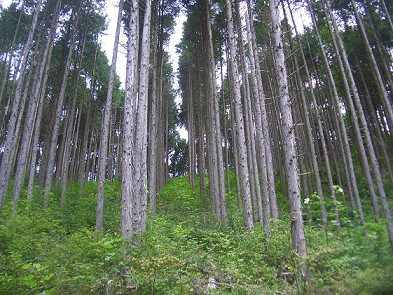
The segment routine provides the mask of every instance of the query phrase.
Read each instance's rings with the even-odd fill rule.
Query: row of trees
[[[28,176],[27,197],[31,201],[35,174],[44,196],[40,201],[47,207],[54,186],[61,188],[60,203],[65,203],[67,180],[79,181],[82,190],[84,181],[98,179],[96,230],[103,229],[104,181],[122,175],[121,232],[127,240],[144,233],[148,207],[153,214],[156,209],[156,197],[169,175],[177,175],[187,171],[193,189],[198,175],[201,198],[208,192],[213,217],[224,226],[228,224],[227,201],[230,168],[236,171],[238,209],[242,211],[245,230],[251,230],[260,221],[268,238],[272,220],[279,219],[278,193],[286,193],[289,205],[293,248],[301,256],[307,255],[302,208],[306,209],[309,221],[316,217],[326,229],[332,222],[340,231],[342,214],[340,203],[347,204],[365,226],[364,202],[372,202],[376,219],[385,218],[393,250],[393,225],[383,177],[388,175],[392,184],[392,93],[393,81],[391,67],[392,31],[390,8],[383,0],[371,2],[337,1],[270,2],[208,1],[119,1],[119,12],[111,68],[100,48],[98,38],[105,28],[104,1],[40,0],[13,4],[1,12],[0,29],[5,33],[0,41],[1,57],[1,123],[0,207],[4,205],[12,178],[12,206],[17,206],[25,176]],[[183,99],[181,115],[177,113],[172,86],[173,73],[164,49],[181,6],[187,15],[182,42],[177,46],[180,53],[179,72],[180,88]],[[115,72],[122,23],[126,37],[127,71],[123,94]],[[293,9],[305,8],[312,25],[306,28],[296,27]],[[188,144],[181,140],[175,128],[180,118],[188,131]],[[370,198],[362,198],[359,188],[361,174],[365,180]],[[311,215],[309,199],[320,205],[320,216]],[[361,172],[355,170],[359,162]],[[208,185],[204,180],[208,171]]]
[[[215,2],[211,7],[206,1],[187,2],[187,20],[181,45],[180,76],[185,121],[188,131],[190,184],[194,185],[196,172],[205,171],[206,166],[209,173],[209,190],[212,212],[225,223],[225,171],[235,169],[237,177],[238,208],[243,210],[245,228],[252,228],[255,222],[262,222],[265,229],[269,233],[270,221],[278,218],[276,183],[279,179],[282,191],[287,194],[290,206],[293,248],[301,255],[305,255],[306,250],[301,207],[306,209],[310,222],[313,217],[308,203],[310,199],[320,204],[320,215],[316,216],[324,227],[333,224],[340,230],[343,204],[357,214],[362,225],[366,225],[363,207],[364,202],[371,202],[376,219],[385,218],[391,245],[393,250],[393,227],[383,175],[388,175],[386,181],[393,183],[391,163],[392,154],[390,113],[392,109],[391,73],[391,15],[384,1],[363,2],[347,1],[313,1],[293,2],[287,1],[263,3]],[[307,12],[303,17],[312,23],[309,27],[298,28],[295,19],[301,17],[298,11]],[[364,177],[368,191],[364,199],[358,189]],[[201,191],[205,189],[204,181],[200,181]],[[359,161],[361,171],[355,171]],[[220,89],[214,84],[221,80]],[[350,199],[350,205],[345,198],[347,194]],[[301,187],[304,201],[302,206]]]
[[[120,1],[115,47],[111,68],[99,42],[106,28],[105,1],[54,1],[17,1],[1,11],[0,23],[2,34],[1,41],[1,127],[0,208],[9,200],[15,210],[20,197],[24,195],[23,184],[27,181],[27,198],[29,202],[38,186],[45,196],[39,200],[47,207],[54,195],[50,192],[60,190],[61,207],[66,201],[66,188],[69,181],[79,181],[81,192],[85,181],[99,180],[96,227],[99,231],[103,227],[104,179],[112,180],[122,175],[122,152],[130,134],[124,136],[123,125],[134,126],[124,119],[124,109],[128,106],[123,97],[136,97],[135,93],[129,94],[130,81],[126,81],[125,92],[119,88],[121,84],[116,74],[116,65],[121,27],[130,38],[130,5]],[[140,78],[141,91],[146,95],[148,86],[156,95],[145,99],[145,119],[150,114],[149,133],[156,133],[155,150],[151,152],[155,159],[149,168],[156,167],[155,177],[156,191],[161,188],[169,175],[176,174],[176,161],[171,160],[177,156],[179,136],[175,128],[177,123],[177,113],[172,86],[173,74],[168,55],[164,50],[174,23],[179,7],[170,2],[159,1],[152,8],[152,20],[146,18],[146,25],[152,23],[152,29],[147,28],[146,41],[150,41],[150,31],[154,31],[156,41],[151,45],[157,53],[155,60],[154,79],[147,80],[146,70]],[[144,20],[145,2],[137,11],[138,27]],[[127,55],[134,56],[141,51],[149,53],[149,43],[143,51],[136,47],[136,52]],[[149,60],[149,55],[144,60],[144,67],[148,70]],[[134,70],[142,75],[138,65]],[[132,45],[135,40],[130,40],[128,44]],[[147,157],[138,154],[137,158]],[[131,73],[128,78],[136,76]],[[142,55],[135,60],[141,60]]]

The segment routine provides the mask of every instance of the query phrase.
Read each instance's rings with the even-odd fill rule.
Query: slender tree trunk
[[[139,81],[138,105],[137,114],[135,141],[134,152],[135,157],[134,164],[137,169],[134,178],[135,183],[134,187],[139,188],[134,197],[133,204],[134,213],[133,222],[133,228],[137,234],[142,234],[145,232],[145,228],[147,209],[147,144],[148,124],[147,120],[148,110],[148,88],[149,68],[150,46],[151,9],[151,0],[147,0],[146,3],[143,28],[143,33],[141,43],[141,57],[139,73],[140,74]]]
[[[393,183],[393,171],[391,163],[391,159],[385,146],[385,139],[383,135],[380,127],[380,123],[377,117],[375,112],[375,108],[372,102],[372,99],[367,86],[363,72],[360,66],[359,64],[358,68],[362,83],[364,87],[365,99],[364,98],[365,103],[362,104],[370,110],[373,110],[370,112],[372,119],[372,125],[376,125],[376,131],[378,135],[379,140],[385,160],[387,168],[388,169],[391,183]]]
[[[154,38],[153,39],[153,62],[152,77],[151,104],[151,114],[149,138],[149,168],[148,172],[149,182],[149,209],[154,215],[156,208],[156,200],[158,192],[158,162],[160,158],[158,154],[158,126],[160,113],[159,110],[159,82],[158,76],[161,74],[159,62],[162,62],[158,57],[159,53],[158,38],[158,32],[161,24],[158,21],[159,5],[159,1],[157,1],[156,8],[154,12],[153,21]]]
[[[204,12],[206,13],[203,26],[205,34],[204,35],[204,42],[206,59],[205,78],[206,84],[208,120],[209,124],[207,127],[208,143],[208,159],[210,159],[209,168],[209,191],[210,197],[213,202],[213,212],[219,216],[226,226],[227,222],[224,171],[222,148],[222,140],[219,115],[219,111],[215,73],[215,67],[212,34],[210,19],[210,6],[209,1],[203,1],[204,5]]]
[[[72,137],[74,132],[75,126],[76,106],[78,95],[78,89],[82,67],[86,43],[87,33],[87,29],[89,22],[89,17],[87,17],[84,34],[84,38],[82,42],[82,46],[80,55],[79,60],[78,70],[74,69],[76,72],[76,87],[75,87],[72,101],[72,105],[69,111],[69,116],[68,120],[67,129],[64,129],[63,135],[64,147],[63,161],[61,167],[61,179],[62,185],[60,201],[60,206],[63,207],[65,202],[65,195],[67,187],[69,167],[71,159],[71,148],[76,147],[76,143],[72,141]]]
[[[0,92],[0,106],[2,106],[2,103],[4,92],[6,92],[9,80],[10,73],[11,71],[12,61],[14,57],[14,48],[19,31],[21,20],[22,14],[22,10],[20,10],[18,21],[15,31],[13,40],[10,46],[9,45],[10,51],[11,51],[9,55],[8,62],[4,65],[5,71]],[[5,107],[4,110],[0,110],[0,125],[1,127],[0,132],[0,136],[2,136],[3,132],[3,125],[6,123],[4,119],[8,112],[8,107]],[[6,106],[8,106],[9,102],[8,103],[7,101]]]
[[[29,32],[28,38],[25,44],[22,56],[18,82],[17,81],[15,96],[11,113],[11,117],[8,125],[7,132],[7,136],[3,151],[3,155],[0,167],[0,210],[4,204],[4,197],[7,191],[11,172],[12,166],[13,155],[15,151],[15,130],[17,123],[17,115],[20,108],[21,94],[22,93],[23,81],[24,72],[26,67],[28,56],[32,43],[33,37],[35,30],[39,13],[42,5],[42,0],[39,0],[36,5],[31,25]]]
[[[339,126],[341,130],[345,154],[348,170],[350,176],[351,184],[359,215],[362,225],[365,225],[365,221],[361,203],[354,169],[353,162],[350,150],[346,128],[340,108],[340,104],[339,99],[332,72],[325,52],[323,47],[322,40],[319,33],[314,14],[311,6],[308,0],[307,0],[314,27],[317,35],[318,41],[321,51],[325,68],[328,78],[329,85],[332,92],[332,97],[334,105],[335,110],[334,110],[337,115],[339,122]]]
[[[272,25],[272,29],[274,41],[274,54],[276,62],[276,71],[282,119],[281,125],[282,125],[284,147],[285,167],[287,180],[290,209],[292,240],[292,248],[302,257],[306,256],[306,245],[304,227],[302,213],[302,207],[297,162],[297,157],[295,143],[294,124],[291,111],[291,105],[288,88],[288,78],[285,63],[284,49],[283,44],[279,13],[279,4],[277,0],[269,0],[270,6]],[[301,266],[302,278],[306,280],[306,271],[305,266]]]
[[[205,173],[206,168],[205,167],[205,127],[203,123],[205,121],[204,119],[203,104],[201,92],[201,88],[199,88],[198,95],[198,112],[199,116],[198,125],[199,132],[198,137],[199,137],[198,142],[199,149],[198,162],[199,186],[200,184],[200,193],[202,200],[204,200],[206,196]],[[197,85],[200,85],[200,78],[198,74],[197,79]]]
[[[320,115],[319,108],[315,95],[314,91],[314,87],[310,83],[310,87],[309,87],[313,105],[314,105],[317,123],[319,135],[322,147],[323,155],[325,162],[329,187],[331,195],[334,196],[335,194],[333,187],[333,179],[332,174],[329,157],[327,149],[326,142],[323,129]],[[289,10],[291,16],[292,22],[294,26],[295,34],[297,37],[298,42],[298,46],[301,52],[303,63],[305,69],[306,75],[306,79],[311,82],[312,80],[309,69],[304,53],[303,48],[301,45],[298,32],[296,26],[292,12],[289,1],[287,1]],[[340,225],[337,213],[335,217],[338,226]],[[317,164],[313,162],[313,168]],[[309,136],[312,134],[310,132]],[[304,101],[303,104],[304,106]]]
[[[195,157],[194,153],[195,143],[194,124],[195,126],[194,119],[193,96],[193,86],[191,78],[191,71],[190,69],[187,77],[188,97],[187,112],[188,134],[188,146],[189,160],[188,158],[189,164],[189,180],[192,190],[196,189],[195,188]]]
[[[268,193],[264,192],[264,214],[270,214],[264,218],[270,218],[269,215],[271,215],[273,219],[278,219],[278,209],[276,197],[273,160],[270,141],[270,137],[266,107],[266,98],[264,92],[262,81],[261,72],[256,40],[255,32],[253,23],[251,3],[247,0],[247,5],[248,11],[246,19],[247,31],[247,37],[250,49],[249,47],[251,76],[253,80],[253,85],[254,107],[256,111],[255,119],[257,135],[258,145],[261,149],[259,159],[259,170],[262,176],[262,187],[268,187]],[[268,205],[270,206],[270,211],[265,207]],[[262,175],[266,173],[266,177]]]
[[[270,229],[270,212],[264,212],[267,216],[264,218],[262,211],[262,207],[261,188],[259,178],[255,140],[253,129],[254,123],[252,120],[251,99],[250,88],[248,77],[244,45],[241,27],[240,6],[238,1],[236,1],[236,10],[238,33],[240,60],[242,71],[244,109],[245,111],[245,122],[247,150],[249,151],[248,156],[248,164],[250,171],[250,181],[253,199],[253,208],[257,215],[257,219],[259,222],[263,221],[264,229],[268,232]],[[268,195],[268,186],[263,186],[263,192],[264,196]],[[265,209],[270,208],[269,204],[267,204]],[[267,177],[265,180],[267,185]]]
[[[88,168],[89,156],[89,152],[87,152],[89,136],[89,131],[91,126],[92,103],[92,99],[95,86],[95,71],[98,49],[98,45],[96,48],[93,64],[92,73],[92,78],[90,88],[91,89],[88,100],[87,114],[84,131],[83,139],[80,150],[79,161],[78,177],[79,181],[79,191],[81,195],[84,183],[88,176],[85,172],[87,166]]]
[[[305,129],[310,152],[311,152],[311,161],[314,173],[314,177],[318,195],[319,196],[321,205],[320,206],[322,222],[324,227],[326,228],[327,222],[327,217],[324,194],[323,195],[322,184],[317,159],[317,155],[311,127],[310,119],[302,80],[300,74],[300,70],[296,56],[294,56],[293,60],[295,68],[295,76],[297,81],[300,94],[302,110],[304,114],[305,124]],[[335,216],[337,229],[340,230],[341,228],[339,216],[337,206],[335,206]],[[293,47],[293,43],[291,33],[289,33],[288,36],[292,53],[295,53],[295,49]],[[335,198],[335,194],[333,188],[333,183],[329,182],[329,186],[332,198]],[[283,0],[281,1],[284,15],[287,22],[287,19]],[[288,29],[289,27],[288,23],[286,23]]]
[[[60,14],[61,0],[58,0],[56,6],[47,43],[42,59],[39,71],[39,78],[36,84],[30,106],[28,110],[38,108],[34,118],[27,117],[33,120],[32,121],[26,120],[25,125],[26,135],[25,142],[29,144],[29,149],[32,153],[30,165],[30,171],[28,185],[28,191],[27,198],[31,201],[33,186],[37,153],[36,149],[38,145],[39,132],[41,123],[43,104],[45,95],[50,63],[54,44],[54,40]],[[19,175],[19,180],[15,179],[14,186],[14,197],[18,200],[21,190],[21,182],[23,181],[26,169],[25,165],[18,162],[16,175]],[[20,157],[26,157],[28,151],[26,143],[26,149],[22,148],[24,145],[21,146],[20,151]],[[31,103],[35,100],[37,100],[37,104]]]
[[[393,32],[393,24],[390,14],[386,5],[385,0],[382,0],[380,1],[382,5],[386,15],[387,20],[388,19],[391,31],[392,34]]]
[[[146,4],[141,45],[140,66],[138,74],[139,26],[139,12],[138,1],[131,1],[130,12],[130,20],[128,30],[128,36],[126,90],[124,107],[123,148],[122,203],[121,232],[122,236],[127,240],[132,240],[133,234],[142,235],[145,230],[147,197],[147,105],[148,67],[149,63],[150,43],[151,5],[151,0],[147,0]]]
[[[72,55],[76,38],[79,19],[80,10],[82,5],[82,0],[81,0],[79,6],[78,10],[75,15],[76,17],[74,22],[72,38],[70,44],[69,49],[62,81],[62,85],[60,91],[55,113],[55,121],[53,125],[53,128],[49,150],[48,161],[46,173],[44,186],[46,195],[50,192],[52,184],[53,172],[54,165],[55,159],[56,148],[59,131],[61,115],[62,110],[65,97],[65,93],[67,85],[68,77],[70,69]],[[47,203],[44,205],[47,206]]]
[[[224,81],[223,68],[222,53],[221,52],[220,57],[220,61],[221,85],[221,89],[223,101],[223,121],[224,139],[225,145],[224,143],[225,153],[225,162],[226,182],[226,191],[229,196],[230,192],[230,183],[229,170],[230,172],[229,165],[229,153],[228,142],[227,121],[227,117],[226,113],[227,107],[225,95],[224,90]]]
[[[343,76],[344,85],[347,93],[350,110],[354,124],[360,150],[360,155],[364,165],[366,165],[364,172],[369,173],[370,169],[368,163],[366,153],[357,120],[360,119],[361,125],[363,132],[372,169],[377,185],[380,198],[381,199],[382,209],[387,220],[387,228],[390,242],[393,252],[393,223],[383,184],[379,166],[372,142],[370,132],[368,127],[358,91],[346,53],[342,39],[338,32],[338,27],[333,16],[331,14],[329,3],[326,1],[327,8],[336,31],[336,35],[332,34],[334,47],[341,55],[342,61],[338,55],[341,72]],[[377,215],[379,212],[378,201],[376,195],[371,195],[374,209]],[[348,83],[348,79],[351,86],[354,102],[352,102],[351,93]],[[374,189],[372,179],[369,184],[369,188]],[[356,113],[354,103],[355,103],[358,113]],[[335,38],[336,36],[338,45],[337,46]],[[367,177],[371,178],[371,174]]]
[[[254,226],[252,217],[251,194],[250,190],[249,171],[247,160],[247,154],[245,134],[243,118],[242,104],[241,99],[240,85],[237,62],[235,58],[236,54],[236,48],[235,46],[236,42],[234,32],[231,1],[227,0],[226,1],[228,23],[229,49],[229,53],[231,72],[231,77],[233,82],[234,92],[234,109],[237,133],[237,142],[239,166],[243,207],[243,215],[244,227],[251,230]]]
[[[112,108],[112,96],[116,71],[116,67],[120,34],[124,0],[120,0],[119,5],[117,23],[115,35],[115,39],[113,49],[112,62],[110,72],[110,77],[109,79],[107,97],[104,112],[104,116],[103,120],[102,129],[99,152],[98,169],[98,188],[97,195],[96,218],[96,231],[102,230],[103,226],[104,199],[105,181],[105,175],[107,154],[108,146],[108,140]]]

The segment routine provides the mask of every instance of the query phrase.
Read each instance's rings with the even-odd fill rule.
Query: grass
[[[65,207],[59,208],[59,194],[55,192],[51,196],[49,209],[43,209],[39,202],[39,193],[31,204],[21,203],[16,215],[5,206],[0,216],[0,294],[317,294],[393,294],[393,261],[384,223],[370,221],[367,225],[369,237],[363,236],[363,230],[352,217],[344,218],[344,226],[340,233],[334,232],[334,224],[329,225],[329,229],[326,233],[317,222],[306,227],[308,253],[306,262],[309,270],[309,278],[307,283],[300,281],[296,273],[296,258],[291,249],[290,232],[287,208],[280,210],[280,220],[273,225],[270,241],[266,241],[262,228],[258,226],[252,231],[244,232],[241,213],[237,209],[236,196],[232,192],[227,196],[229,225],[225,229],[211,214],[207,205],[209,201],[200,199],[198,188],[193,192],[189,186],[187,176],[169,180],[159,195],[156,215],[148,217],[146,232],[138,246],[124,244],[119,234],[120,222],[120,181],[106,185],[105,214],[105,232],[94,232],[96,192],[96,183],[88,183],[80,196],[77,184],[70,184]],[[318,205],[314,204],[314,217],[318,216]],[[280,204],[285,200],[285,196],[279,194]],[[233,192],[234,176],[232,173],[231,178]],[[124,251],[125,246],[129,249],[126,255]]]

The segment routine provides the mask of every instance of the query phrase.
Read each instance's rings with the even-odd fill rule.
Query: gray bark
[[[35,8],[34,14],[29,32],[28,38],[25,44],[22,56],[18,82],[17,81],[15,96],[11,113],[10,121],[8,123],[7,133],[7,137],[4,146],[4,150],[2,160],[0,167],[0,210],[4,204],[4,196],[7,191],[11,172],[12,168],[12,163],[13,157],[15,150],[15,130],[17,123],[17,115],[19,111],[20,107],[21,98],[23,83],[23,78],[27,62],[28,56],[32,43],[33,37],[37,23],[38,14],[39,14],[42,3],[42,0],[39,0]]]
[[[302,110],[304,115],[303,117],[305,120],[305,129],[310,153],[311,151],[311,161],[314,173],[315,182],[317,190],[317,193],[320,199],[320,203],[321,217],[323,225],[326,229],[327,221],[327,215],[326,211],[325,200],[322,188],[321,178],[318,165],[317,156],[310,119],[308,110],[307,105],[308,107],[305,94],[302,80],[300,75],[298,62],[296,56],[292,58],[294,65],[295,77],[297,81],[300,94]],[[335,215],[338,231],[341,227],[338,212],[335,208]],[[290,32],[288,36],[292,53],[295,53],[295,49],[293,47],[293,41]],[[287,19],[284,5],[282,0],[281,2],[285,19]],[[334,191],[332,187],[333,184],[329,184],[332,197],[334,198]],[[289,26],[287,22],[287,29]]]
[[[158,154],[158,131],[159,107],[158,103],[159,87],[159,81],[162,80],[157,78],[160,73],[161,75],[159,62],[161,62],[158,57],[158,52],[159,48],[158,43],[158,32],[159,28],[158,17],[158,3],[154,14],[153,23],[154,34],[153,43],[153,51],[152,88],[150,98],[151,96],[151,107],[149,141],[149,167],[148,171],[149,183],[149,207],[150,211],[154,214],[156,209],[156,201],[158,190],[157,175],[157,171],[158,161],[160,158]]]
[[[274,54],[276,62],[276,71],[278,87],[278,93],[280,98],[281,120],[283,135],[285,166],[288,189],[288,194],[290,207],[290,211],[292,240],[292,246],[298,255],[302,257],[306,256],[306,245],[304,227],[302,213],[302,208],[297,161],[296,146],[294,130],[295,125],[292,118],[290,97],[289,96],[287,71],[285,65],[284,46],[283,48],[282,36],[279,13],[279,4],[277,0],[269,0],[270,6],[272,25],[272,29],[274,41]],[[302,279],[306,279],[306,271],[305,266],[301,266]]]
[[[128,43],[127,56],[126,91],[124,109],[123,142],[122,206],[121,225],[121,234],[127,240],[132,240],[134,234],[139,235],[143,234],[145,230],[147,198],[147,101],[148,73],[150,46],[151,4],[151,0],[146,1],[142,38],[141,43],[140,66],[138,68],[139,46],[139,12],[138,1],[132,1],[130,8],[130,21],[128,29]]]
[[[73,51],[76,38],[77,34],[77,29],[79,20],[79,16],[82,3],[83,0],[81,0],[78,10],[76,13],[76,18],[74,22],[73,31],[68,54],[65,66],[65,70],[63,75],[61,87],[57,103],[55,114],[55,121],[53,125],[53,130],[51,136],[50,146],[49,149],[48,162],[46,172],[44,188],[45,186],[45,194],[49,193],[52,185],[53,171],[55,159],[56,148],[60,125],[61,113],[63,109],[63,105],[65,97],[65,93],[68,79]],[[44,205],[47,206],[47,204]]]
[[[338,48],[336,48],[342,56],[342,62],[338,57],[341,72],[343,76],[344,84],[347,93],[351,116],[354,123],[362,160],[365,167],[365,173],[369,173],[370,169],[368,164],[365,147],[364,148],[359,126],[357,121],[359,117],[363,132],[372,169],[377,185],[380,198],[381,199],[382,209],[387,220],[387,229],[392,250],[393,252],[393,224],[387,199],[377,159],[372,141],[359,95],[358,91],[341,37],[339,34],[337,25],[333,16],[330,14],[336,33],[337,34],[332,34],[334,47],[337,47],[335,37],[337,38]],[[371,195],[374,208],[379,213],[378,201],[375,195]],[[348,83],[348,79],[352,90],[353,98],[352,102],[351,94]],[[330,7],[328,2],[326,2],[328,10],[331,13]],[[373,184],[372,179],[369,185],[373,190]],[[371,175],[367,176],[367,181],[370,182]],[[358,112],[356,114],[355,104]]]
[[[252,217],[251,194],[250,190],[249,171],[247,160],[247,154],[245,134],[243,118],[242,104],[241,99],[240,85],[237,62],[235,58],[236,54],[236,48],[235,46],[236,42],[234,32],[232,10],[231,1],[226,0],[228,24],[229,49],[229,53],[231,72],[231,77],[233,82],[234,94],[234,109],[237,133],[237,142],[240,178],[243,207],[243,217],[244,227],[251,230],[254,226]]]
[[[270,212],[266,213],[268,217],[264,218],[262,211],[261,184],[260,185],[257,161],[257,158],[255,142],[255,138],[253,130],[254,123],[252,120],[251,99],[250,88],[247,69],[242,30],[241,29],[241,22],[239,1],[236,1],[236,11],[238,32],[239,52],[242,72],[243,92],[243,96],[245,116],[245,130],[248,154],[248,164],[250,172],[250,181],[252,193],[253,208],[259,222],[263,221],[264,229],[269,232],[270,226]],[[263,186],[264,191],[263,192],[266,197],[268,194],[267,186]],[[263,178],[267,185],[267,179]],[[269,205],[266,206],[270,208]]]
[[[103,226],[104,195],[105,185],[105,175],[109,133],[112,108],[112,96],[113,90],[116,71],[116,67],[118,51],[120,33],[123,8],[124,0],[120,0],[119,5],[117,23],[114,42],[112,58],[112,62],[110,70],[110,75],[109,79],[107,96],[106,101],[104,112],[104,116],[101,131],[102,129],[99,152],[98,169],[98,188],[97,195],[96,218],[96,231],[102,230]]]
[[[310,87],[309,87],[312,99],[312,103],[314,106],[316,117],[319,135],[326,167],[327,173],[328,182],[331,195],[332,196],[336,195],[333,188],[333,178],[331,169],[330,164],[329,156],[326,144],[326,140],[324,135],[319,108],[315,95],[314,91],[314,87],[310,83]],[[294,28],[295,34],[298,38],[298,46],[301,52],[304,67],[306,74],[306,79],[312,82],[311,77],[307,63],[302,46],[301,47],[299,36],[293,16],[289,1],[287,1],[289,10]],[[337,222],[337,226],[340,225],[337,213],[335,217]],[[313,161],[314,170],[316,164]]]
[[[266,178],[262,175],[266,172],[267,178],[268,195],[264,191],[264,205],[265,215],[269,213],[266,207],[268,204],[270,207],[270,214],[273,219],[278,219],[278,211],[275,187],[275,180],[273,162],[273,158],[271,148],[271,143],[266,106],[266,98],[264,92],[262,81],[261,72],[256,40],[255,32],[253,24],[252,11],[250,1],[247,1],[248,17],[246,17],[247,33],[248,42],[250,45],[249,53],[250,57],[250,66],[252,75],[253,83],[254,107],[256,111],[255,120],[256,121],[258,146],[263,150],[260,151],[259,162],[259,170],[262,176],[262,187],[266,187]],[[264,218],[270,218],[269,215]]]
[[[326,72],[328,77],[328,80],[332,94],[333,101],[336,115],[339,122],[340,132],[342,137],[344,150],[349,174],[354,198],[356,202],[357,208],[362,225],[365,225],[365,221],[359,194],[352,158],[349,145],[347,132],[346,128],[340,108],[340,103],[332,72],[323,46],[321,37],[319,33],[315,18],[309,1],[307,1],[309,6],[309,11],[310,11],[314,27],[317,35],[319,46],[320,47]]]

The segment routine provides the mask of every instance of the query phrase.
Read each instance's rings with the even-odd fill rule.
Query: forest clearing
[[[121,0],[113,2],[102,0],[3,0],[0,7],[0,294],[393,294],[393,2],[382,0],[224,0]]]

